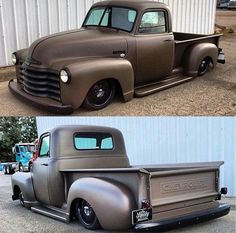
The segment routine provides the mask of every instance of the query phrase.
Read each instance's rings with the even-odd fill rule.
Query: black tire
[[[7,171],[7,166],[4,166],[4,173],[5,175],[8,174]]]
[[[11,171],[10,166],[7,166],[6,169],[6,174],[11,174]]]
[[[86,228],[86,229],[93,230],[100,229],[101,227],[97,217],[93,209],[87,201],[83,200],[79,203],[79,201],[76,206],[76,210],[77,216],[82,226]]]
[[[24,198],[23,193],[21,191],[19,195],[20,204],[24,207],[25,207]]]
[[[24,170],[23,166],[20,162],[19,167],[19,172],[23,172]]]
[[[33,162],[29,163],[29,167],[28,168],[29,172],[31,172],[33,167],[33,163],[31,163]]]
[[[198,76],[202,76],[207,73],[210,63],[210,60],[206,58],[202,60],[199,66],[198,71]]]
[[[115,95],[115,84],[113,81],[109,80],[101,80],[94,84],[90,89],[83,103],[83,107],[89,110],[98,110],[103,108],[110,104]]]

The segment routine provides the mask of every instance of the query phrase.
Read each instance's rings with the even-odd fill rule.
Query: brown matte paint
[[[172,33],[172,26],[171,15],[168,7],[164,4],[156,2],[143,0],[137,1],[122,1],[115,0],[95,3],[92,7],[101,6],[118,6],[129,7],[137,10],[137,17],[133,29],[130,33],[120,30],[97,27],[89,27],[56,34],[39,39],[32,44],[29,49],[21,50],[15,53],[19,61],[19,65],[16,65],[17,83],[11,80],[9,83],[9,87],[12,93],[18,97],[29,102],[34,105],[57,113],[66,114],[71,113],[76,109],[81,106],[90,89],[97,81],[107,79],[114,81],[116,89],[121,89],[124,101],[128,101],[132,99],[134,95],[138,97],[144,96],[181,83],[190,80],[189,76],[196,77],[198,73],[198,68],[200,63],[205,57],[209,57],[215,67],[217,61],[218,53],[219,35],[202,35],[182,33]],[[164,11],[168,17],[166,19],[167,29],[166,33],[156,34],[139,34],[138,29],[143,13],[152,9]],[[40,80],[41,74],[51,77],[53,72],[54,79],[58,80],[57,95],[56,99],[51,99],[54,94],[51,84],[43,84]],[[71,75],[71,82],[67,84],[61,82],[59,76],[59,72],[67,67]],[[22,79],[27,74],[21,74],[25,69],[31,71],[36,78],[27,77],[27,84]],[[32,82],[36,82],[30,91],[23,86]],[[186,77],[183,76],[172,78],[182,72]],[[39,91],[39,87],[44,87],[43,92]],[[125,53],[125,58],[121,57],[120,53]],[[158,84],[161,88],[157,87]]]
[[[220,197],[219,178],[219,170],[223,162],[190,163],[184,164],[172,164],[140,166],[130,166],[129,160],[126,153],[124,138],[119,130],[113,128],[97,126],[59,126],[48,131],[40,137],[39,144],[39,152],[41,146],[42,138],[46,135],[50,135],[50,152],[49,157],[39,157],[34,161],[33,168],[31,173],[15,173],[12,177],[12,187],[14,200],[19,198],[19,188],[22,192],[25,200],[25,205],[35,211],[39,210],[40,206],[45,208],[41,213],[55,218],[55,210],[67,216],[62,220],[68,222],[74,215],[75,200],[83,199],[90,203],[96,214],[102,227],[107,230],[124,230],[132,227],[132,211],[143,208],[141,204],[143,200],[147,200],[151,203],[153,216],[152,221],[169,220],[189,214],[196,215],[197,213],[219,207],[218,201]],[[74,146],[73,137],[77,132],[107,133],[111,134],[113,138],[114,149],[110,150],[77,150]]]

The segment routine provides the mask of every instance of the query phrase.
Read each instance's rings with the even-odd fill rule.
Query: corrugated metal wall
[[[17,0],[0,0],[0,66],[11,65],[11,53],[16,50],[28,47],[33,41],[40,37],[50,34],[80,27],[86,13],[92,4],[99,0]],[[216,0],[158,0],[169,5],[173,16],[173,26],[175,31],[209,34],[214,32]]]
[[[131,117],[65,117],[37,117],[37,124],[39,135],[48,128],[58,125],[76,124],[95,125],[100,125],[114,127],[120,129],[124,136],[128,155],[132,165],[171,163],[213,161],[224,160],[225,164],[221,169],[221,185],[229,187],[229,196],[236,196],[236,143],[236,119],[224,117],[221,118],[207,117]]]

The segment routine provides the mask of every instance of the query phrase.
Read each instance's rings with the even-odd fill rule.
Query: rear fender
[[[120,85],[123,96],[125,101],[129,101],[133,98],[134,86],[134,76],[133,69],[131,64],[128,60],[119,58],[96,58],[91,59],[80,60],[64,67],[70,71],[71,77],[70,83],[66,84],[61,82],[61,98],[63,104],[68,104],[72,105],[75,109],[79,107],[83,102],[90,88],[97,82],[104,79],[111,79],[115,81]]]
[[[115,181],[109,180],[101,180],[103,179],[88,177],[90,178],[82,178],[74,182],[70,188],[68,196],[68,204],[69,212],[71,212],[71,209],[75,203],[75,201],[79,199],[83,199],[87,201],[93,208],[102,227],[107,230],[121,230],[130,228],[132,225],[132,220],[131,213],[136,205],[133,196],[131,192],[127,187],[120,183]]]
[[[15,199],[16,199],[20,198],[18,196],[17,189],[19,188],[21,191],[24,197],[26,207],[29,207],[26,205],[30,205],[31,202],[36,202],[35,194],[34,193],[33,186],[32,182],[31,173],[26,173],[18,172],[13,175],[12,175],[11,179],[13,195],[14,195]]]
[[[207,57],[210,58],[213,65],[214,67],[217,63],[218,53],[218,49],[216,45],[212,43],[199,43],[201,44],[196,44],[188,48],[184,55],[184,74],[190,76],[196,77],[198,74],[198,69],[202,60]]]

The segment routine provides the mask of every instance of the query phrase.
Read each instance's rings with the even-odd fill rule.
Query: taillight
[[[147,200],[142,200],[141,204],[142,203],[141,207],[142,206],[141,208],[143,209],[147,209],[151,208],[151,205],[149,201]]]

